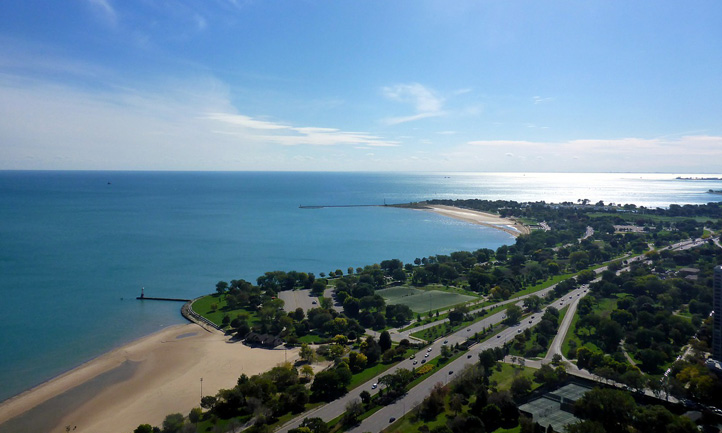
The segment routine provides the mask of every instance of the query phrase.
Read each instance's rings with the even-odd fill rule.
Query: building
[[[712,341],[712,354],[714,359],[719,361],[722,360],[722,265],[714,267],[713,288],[713,307],[714,311]]]
[[[574,403],[592,388],[584,384],[573,382],[554,391],[547,393],[524,404],[518,407],[521,413],[529,417],[546,429],[550,424],[555,431],[561,432],[566,425],[575,423],[581,420],[573,414],[573,409]]]

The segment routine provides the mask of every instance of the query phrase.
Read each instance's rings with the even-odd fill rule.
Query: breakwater
[[[146,297],[141,295],[141,296],[136,297],[137,300],[148,300],[165,301],[186,302],[190,301],[190,299],[172,298],[152,297]]]
[[[334,208],[344,208],[365,207],[371,207],[388,206],[385,204],[381,205],[375,204],[353,204],[349,205],[299,205],[299,209],[311,209]]]

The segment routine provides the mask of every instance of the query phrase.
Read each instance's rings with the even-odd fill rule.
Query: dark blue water
[[[704,193],[708,189],[722,189],[720,182],[681,182],[668,175],[641,179],[639,175],[584,175],[300,173],[53,172],[0,172],[0,290],[3,320],[0,337],[0,400],[7,398],[121,344],[172,324],[183,323],[177,303],[135,301],[143,286],[148,296],[192,298],[213,291],[217,280],[244,279],[253,281],[264,272],[272,270],[319,272],[362,266],[397,257],[406,263],[417,257],[493,247],[514,242],[507,234],[428,213],[384,207],[333,208],[305,210],[298,206],[399,203],[434,198],[474,198],[561,201],[574,201],[583,198],[653,206],[673,203],[702,203],[721,198]]]

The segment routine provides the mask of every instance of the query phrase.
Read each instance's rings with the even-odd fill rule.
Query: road
[[[362,423],[350,430],[351,433],[372,432],[379,432],[388,426],[392,417],[398,419],[421,402],[428,395],[435,384],[439,382],[448,383],[467,364],[471,364],[476,361],[480,352],[487,349],[501,346],[523,330],[539,323],[544,311],[524,319],[521,324],[505,329],[492,338],[471,348],[467,354],[440,369],[430,377],[412,389],[403,397],[392,404],[384,407],[366,419]],[[526,365],[538,368],[556,353],[561,354],[561,345],[569,329],[579,302],[588,292],[588,285],[585,284],[549,304],[545,309],[552,305],[559,310],[569,304],[569,309],[544,360],[538,361],[527,361]],[[625,388],[624,384],[614,383],[578,368],[573,364],[567,363],[568,374]],[[699,244],[699,242],[690,241],[675,244],[667,248],[677,249]],[[627,259],[627,263],[644,260],[644,254]],[[499,320],[502,313],[498,313],[481,322],[488,320]],[[460,331],[447,338],[451,344],[451,337],[458,337],[464,331]],[[606,265],[594,271],[599,274],[607,269]],[[649,390],[644,390],[645,395],[658,398]],[[623,268],[620,272],[629,268]]]
[[[425,380],[413,388],[404,396],[392,404],[384,407],[349,431],[355,433],[380,431],[387,427],[391,417],[398,419],[421,402],[430,392],[436,382],[447,383],[457,375],[466,364],[471,364],[477,361],[479,353],[487,349],[501,346],[523,330],[532,327],[540,322],[543,312],[525,318],[518,325],[507,328],[485,342],[472,346],[467,354],[444,366]],[[372,389],[372,385],[378,382],[378,377],[370,380],[351,391],[341,398],[303,414],[287,423],[276,431],[283,433],[299,426],[305,417],[319,417],[327,422],[342,414],[348,402],[358,399],[361,391],[368,390],[373,396],[379,389]],[[435,342],[429,346],[430,352],[425,348],[415,354],[416,366],[421,366],[421,359],[431,360],[438,356],[444,343],[451,345],[464,342],[469,336],[503,320],[505,312],[499,312]],[[570,326],[578,302],[588,291],[585,285],[548,304],[558,309],[570,304],[570,311],[566,314],[552,348],[547,355],[551,359],[552,354],[561,352],[561,343]],[[602,382],[609,382],[601,378],[593,375],[585,370],[581,370],[572,364],[568,368],[570,374]],[[390,374],[401,368],[412,369],[414,365],[412,359],[406,359],[382,374]],[[681,242],[668,247],[672,249],[682,248],[693,242]],[[627,258],[626,263],[645,259],[643,255]],[[529,366],[540,366],[542,361],[527,361]],[[534,294],[540,295],[553,289],[553,286]],[[598,275],[608,268],[602,267],[595,270]],[[523,297],[504,302],[523,302]]]
[[[419,404],[431,391],[434,385],[440,382],[445,384],[452,380],[466,365],[477,362],[479,353],[490,348],[500,347],[526,329],[534,326],[541,321],[543,312],[534,314],[523,319],[521,323],[505,329],[492,338],[471,347],[467,354],[444,366],[431,376],[413,388],[404,396],[392,404],[384,407],[349,431],[350,433],[373,432],[381,431],[388,426],[391,417],[398,419]],[[557,308],[561,308],[577,301],[585,291],[581,288],[577,288],[548,305]],[[473,327],[471,331],[463,330],[457,332],[448,337],[449,345],[460,339],[466,339],[465,334],[476,332]],[[500,312],[472,326],[476,326],[491,320],[495,323],[501,322],[504,313]],[[436,343],[432,351],[436,352]]]

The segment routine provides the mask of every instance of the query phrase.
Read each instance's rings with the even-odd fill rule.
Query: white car
[[[375,383],[372,385],[372,389],[376,389],[378,385],[379,384]]]

